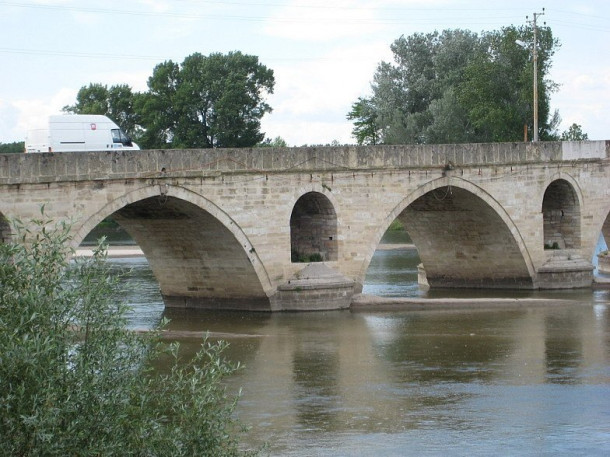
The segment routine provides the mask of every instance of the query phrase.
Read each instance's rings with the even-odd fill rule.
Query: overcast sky
[[[580,123],[591,139],[610,139],[610,2],[606,0],[499,1],[399,0],[239,0],[227,1],[179,0],[107,0],[98,2],[78,0],[0,0],[0,142],[23,141],[27,127],[43,124],[48,115],[59,113],[64,105],[74,104],[78,89],[90,83],[127,84],[137,91],[143,91],[155,65],[169,59],[179,62],[194,52],[204,53],[237,51],[258,56],[261,63],[274,70],[276,81],[275,92],[267,98],[274,111],[263,118],[263,130],[269,138],[280,136],[292,145],[354,142],[346,115],[355,99],[370,94],[370,83],[380,60],[391,61],[390,43],[402,35],[446,29],[462,28],[477,32],[526,23],[526,17],[546,9],[539,23],[546,22],[562,45],[555,56],[550,78],[561,86],[552,97],[551,109],[558,109],[563,120],[561,131],[573,123]]]

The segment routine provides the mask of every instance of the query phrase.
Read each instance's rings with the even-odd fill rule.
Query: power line
[[[132,55],[104,53],[67,52],[66,51],[48,50],[30,49],[8,48],[0,47],[0,53],[6,53],[28,55],[42,55],[66,57],[100,58],[107,59],[107,58],[133,60],[153,60],[157,61],[166,59],[164,57],[156,56]]]
[[[28,49],[0,47],[0,53],[27,55],[33,55],[82,58],[101,59],[128,60],[152,61],[158,62],[170,60],[167,56],[135,55],[124,54],[73,52],[52,50],[36,49]],[[354,62],[354,58],[348,57],[342,58],[332,57],[270,57],[258,56],[260,60],[265,61],[295,62],[318,61],[329,61],[327,62],[345,61]],[[366,59],[361,59],[361,61],[366,61]]]
[[[309,18],[298,17],[282,19],[265,16],[185,13],[164,11],[128,10],[123,9],[59,5],[39,4],[20,2],[0,1],[0,4],[13,7],[35,9],[59,11],[68,11],[98,14],[175,18],[188,19],[220,19],[259,22],[271,20],[275,22],[293,22],[324,21],[324,17]],[[337,6],[325,4],[296,4],[288,6],[292,9],[351,11],[371,11],[393,13],[438,12],[440,8],[424,7],[420,8],[404,7]],[[477,12],[504,13],[485,17],[477,16],[475,21],[484,21],[487,25],[489,20],[495,20],[510,19],[514,17],[503,15],[507,13],[523,12],[520,8],[483,8],[447,7],[441,11],[470,13]],[[234,1],[207,0],[200,3],[225,6],[229,5],[243,7],[286,7],[286,3],[250,3]],[[396,18],[394,14],[394,18],[364,20],[345,18],[348,22],[391,24],[395,23],[399,24],[408,19]],[[603,17],[570,11],[550,9],[550,11],[570,16],[571,19],[574,15],[597,19],[605,25],[610,19]],[[438,23],[440,17],[421,19],[410,16],[408,20],[410,24],[414,22],[431,22]],[[463,19],[472,20],[472,13]],[[449,19],[453,21],[459,19],[454,16]]]
[[[599,26],[592,24],[579,23],[571,21],[565,21],[561,20],[553,19],[553,24],[565,25],[575,29],[595,31],[604,32],[610,32],[610,27],[601,25]]]
[[[606,22],[610,21],[610,18],[606,17],[599,16],[598,14],[592,15],[594,14],[581,13],[573,11],[559,10],[555,10],[553,9],[552,11],[572,17],[576,15],[577,16],[582,16],[590,19],[594,19],[598,20],[602,22]]]
[[[264,22],[268,21],[277,22],[330,22],[335,23],[336,18],[327,18],[320,16],[313,18],[300,17],[282,18],[267,16],[236,15],[220,14],[202,14],[171,12],[161,12],[138,10],[129,10],[106,8],[59,5],[36,4],[17,2],[3,2],[1,4],[14,7],[58,11],[66,11],[96,14],[118,15],[188,19],[211,19],[232,20],[252,22]],[[404,19],[400,18],[356,19],[348,17],[341,21],[359,24],[397,24],[418,22],[429,23],[439,23],[439,17],[418,19],[411,17]],[[388,11],[416,12],[437,11],[431,8],[422,9],[400,8],[374,8],[354,7],[312,6],[297,5],[297,7],[322,10],[329,9],[348,11],[366,10],[375,11]],[[449,8],[444,11],[460,11],[466,13],[474,11],[487,11],[491,12],[504,11],[513,11],[508,9],[501,10],[495,9],[483,10],[479,9]],[[488,24],[490,20],[509,19],[505,16],[494,15],[490,17],[477,17],[476,21],[484,21],[483,24]],[[206,2],[226,5],[228,4],[244,6],[252,6],[252,4],[233,2]],[[471,14],[464,18],[471,20]],[[451,20],[456,20],[455,16]]]

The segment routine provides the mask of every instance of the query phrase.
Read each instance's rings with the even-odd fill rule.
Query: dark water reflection
[[[179,332],[186,356],[197,349],[203,331],[231,342],[226,356],[246,366],[230,380],[231,389],[244,388],[238,408],[239,419],[251,426],[246,443],[254,446],[268,441],[271,456],[482,455],[610,455],[610,316],[608,291],[582,291],[566,295],[579,300],[574,306],[484,311],[354,313],[347,311],[279,314],[167,310],[163,314],[171,319],[169,329]],[[134,304],[133,327],[150,327],[158,321],[164,309],[144,260],[116,260],[117,269],[127,265],[135,267],[129,279],[134,292],[130,299]],[[395,287],[409,287],[421,294],[416,285],[404,286],[404,274],[412,275],[411,266],[397,266],[405,271],[396,277],[382,273],[397,251],[382,251],[386,257],[372,263],[367,287],[395,294]]]

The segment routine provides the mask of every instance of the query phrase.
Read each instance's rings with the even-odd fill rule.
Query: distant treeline
[[[23,141],[19,142],[7,143],[0,143],[0,153],[20,153],[24,152],[25,147]]]

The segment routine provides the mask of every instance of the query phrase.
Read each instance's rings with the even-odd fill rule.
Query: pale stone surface
[[[484,310],[497,308],[504,309],[540,307],[545,306],[574,306],[583,302],[568,300],[521,298],[469,298],[463,299],[449,298],[445,299],[380,297],[362,294],[354,295],[352,300],[351,309],[355,311],[438,311],[476,309]]]
[[[385,230],[396,217],[405,223],[416,245],[432,287],[579,287],[591,285],[591,261],[600,231],[610,237],[610,142],[546,143],[525,143],[344,147],[124,151],[92,153],[22,154],[0,155],[0,230],[4,239],[10,237],[3,219],[18,218],[25,221],[40,217],[40,206],[44,204],[46,218],[73,219],[74,247],[102,220],[111,215],[132,234],[148,259],[164,295],[173,306],[222,306],[274,310],[285,309],[277,296],[280,287],[288,282],[304,265],[291,262],[292,243],[314,238],[308,245],[327,252],[326,265],[354,283],[336,303],[322,303],[333,298],[323,294],[311,298],[318,307],[342,307],[351,293],[360,292],[367,268]],[[544,248],[545,241],[556,241],[559,247],[582,260],[567,269]],[[292,229],[290,223],[297,200],[308,193],[314,197],[304,208],[312,214],[311,223],[301,215]],[[290,237],[295,230],[303,230],[297,238]]]
[[[598,267],[599,271],[605,274],[610,274],[610,253],[609,255],[606,250],[606,253],[602,255],[598,255]]]

